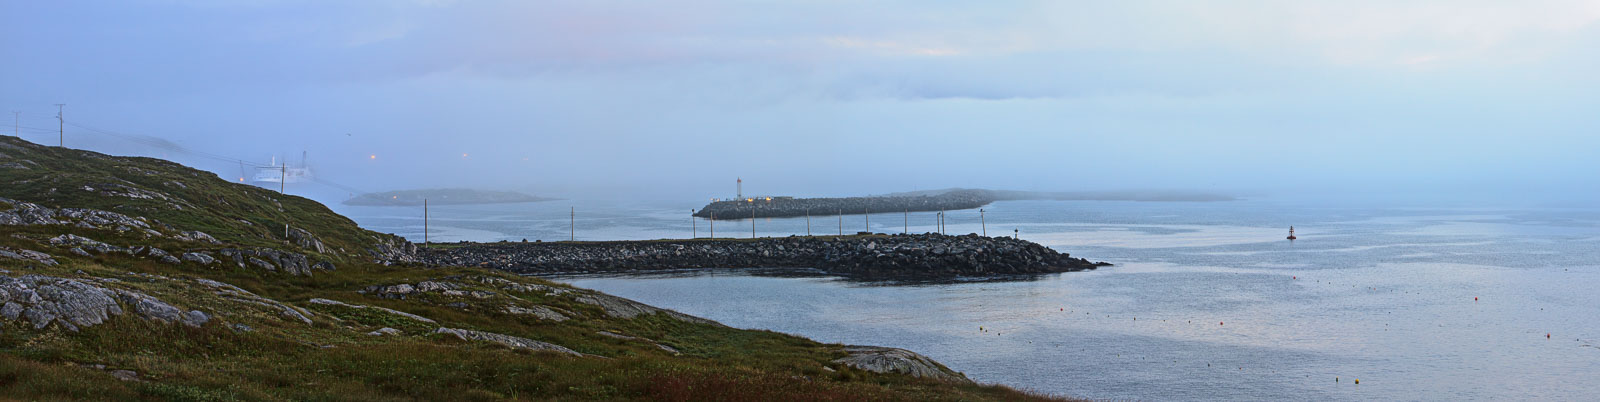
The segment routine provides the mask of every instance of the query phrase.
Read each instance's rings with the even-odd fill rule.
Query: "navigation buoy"
[[[1219,322],[1219,326],[1224,325],[1224,324],[1223,322]]]
[[[1358,385],[1359,383],[1359,379],[1354,379],[1354,383]]]
[[[1478,297],[1474,297],[1474,301],[1478,301]]]
[[[1289,240],[1296,240],[1297,238],[1294,233],[1294,228],[1292,225],[1289,230],[1289,234],[1287,238]]]
[[[1547,335],[1547,340],[1551,338],[1551,336],[1548,332]]]

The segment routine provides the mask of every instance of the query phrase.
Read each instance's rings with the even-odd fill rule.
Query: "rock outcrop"
[[[530,339],[494,333],[461,329],[446,328],[440,327],[432,333],[453,335],[463,340],[474,341],[485,341],[504,345],[516,349],[529,349],[539,351],[547,351],[574,356],[583,356],[583,354],[562,346]]]
[[[523,273],[597,273],[700,268],[807,268],[837,275],[870,279],[922,279],[931,280],[1053,273],[1087,270],[1110,264],[1089,262],[1035,243],[1004,237],[986,237],[975,235],[951,236],[934,234],[830,237],[795,237],[746,240],[705,240],[465,244],[447,249],[427,250],[424,254],[431,263],[440,265],[477,266]]]
[[[328,299],[317,298],[313,298],[308,301],[314,304],[329,305],[355,309],[372,309],[403,317],[425,323],[436,323],[431,319],[413,314],[387,308],[374,306],[355,305]]]
[[[218,251],[220,255],[229,259],[237,266],[241,268],[248,268],[252,267],[275,272],[279,271],[293,275],[302,276],[312,275],[315,270],[324,270],[331,271],[335,267],[327,261],[312,263],[306,255],[269,248],[255,248],[243,249],[225,248]]]
[[[23,249],[13,249],[5,247],[0,247],[0,258],[4,258],[11,259],[36,262],[48,266],[58,265],[58,262],[48,254],[36,251]]]
[[[887,213],[891,212],[957,210],[982,207],[996,200],[989,192],[978,190],[956,190],[933,195],[826,198],[793,198],[789,197],[767,198],[754,198],[712,202],[693,214],[697,217],[724,220],[773,217],[820,216],[842,214]]]
[[[846,357],[834,360],[833,362],[864,370],[880,373],[899,373],[921,378],[928,378],[951,382],[972,383],[963,375],[953,371],[922,355],[904,349],[868,346],[847,346],[842,350],[850,355]]]
[[[643,315],[650,315],[659,313],[666,314],[670,317],[682,321],[705,324],[720,325],[714,321],[648,305],[624,298],[598,292],[588,292],[574,297],[574,301],[599,307],[610,317],[628,319]]]
[[[0,276],[0,316],[9,322],[23,317],[37,329],[41,329],[55,322],[67,330],[74,331],[104,323],[110,316],[124,314],[123,304],[142,318],[171,323],[177,322],[192,326],[200,326],[209,320],[209,315],[198,311],[185,312],[181,309],[158,299],[138,292],[120,289],[110,289],[91,282],[74,279],[37,275],[26,275],[19,277]]]
[[[195,231],[180,231],[158,221],[142,217],[133,217],[114,212],[83,208],[48,208],[35,204],[0,197],[0,225],[68,225],[79,228],[113,230],[121,232],[137,232],[146,237],[163,237],[182,241],[199,242],[215,245],[222,243],[206,233]]]

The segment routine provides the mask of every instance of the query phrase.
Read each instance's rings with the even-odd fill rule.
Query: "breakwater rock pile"
[[[809,215],[818,216],[842,214],[884,213],[914,211],[934,211],[979,208],[996,200],[988,190],[956,190],[937,194],[925,195],[826,198],[768,198],[712,202],[693,214],[697,217],[721,220],[743,219],[755,217],[792,217]]]
[[[426,262],[439,265],[478,266],[527,274],[611,273],[700,268],[810,268],[829,274],[864,279],[907,279],[930,280],[1052,273],[1087,270],[1106,265],[1072,257],[1036,243],[1003,237],[986,237],[975,235],[904,234],[900,235],[877,235],[771,238],[743,240],[720,239],[596,242],[505,243],[465,243],[447,248],[429,249],[420,254]]]

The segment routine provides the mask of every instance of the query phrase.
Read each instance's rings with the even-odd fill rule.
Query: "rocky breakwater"
[[[915,211],[934,211],[978,208],[996,200],[989,192],[978,190],[957,190],[948,192],[930,195],[824,198],[765,198],[712,202],[693,214],[698,217],[722,220],[742,219],[754,217],[792,217],[810,215],[819,216],[843,214],[884,213]]]
[[[428,263],[442,265],[477,266],[528,274],[607,273],[700,268],[808,268],[834,275],[866,279],[902,279],[931,280],[1053,273],[1087,270],[1110,264],[1072,257],[1036,243],[1009,238],[972,235],[954,236],[934,234],[770,238],[746,240],[669,240],[647,241],[522,243],[466,243],[447,248],[426,250],[422,256]]]

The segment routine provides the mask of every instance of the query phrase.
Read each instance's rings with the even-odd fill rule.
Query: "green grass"
[[[33,144],[15,137],[0,136],[0,152],[14,160],[28,160],[35,163],[31,169],[0,169],[0,196],[52,207],[92,208],[155,219],[183,230],[200,230],[228,243],[290,249],[283,230],[285,224],[310,231],[332,250],[327,257],[339,262],[375,244],[374,236],[389,236],[362,229],[349,219],[312,200],[222,179],[212,173],[153,158],[109,156],[92,152]],[[166,194],[170,200],[102,196],[99,190],[113,184]],[[96,188],[92,193],[84,187]]]

